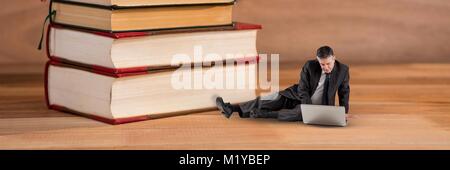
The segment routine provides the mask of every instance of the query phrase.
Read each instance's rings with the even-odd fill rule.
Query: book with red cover
[[[115,125],[134,122],[167,117],[174,116],[182,115],[190,113],[206,111],[213,110],[217,108],[211,106],[207,107],[200,107],[195,109],[183,110],[161,114],[151,115],[143,115],[120,118],[110,118],[91,113],[86,113],[79,111],[75,109],[71,109],[65,106],[56,104],[51,104],[49,98],[49,70],[50,66],[55,66],[64,68],[68,68],[81,71],[84,71],[95,74],[115,78],[122,78],[137,77],[145,75],[150,75],[154,74],[170,72],[176,70],[176,68],[170,69],[155,69],[142,71],[121,73],[114,73],[102,70],[95,67],[86,67],[72,64],[68,63],[64,63],[57,60],[51,60],[47,62],[45,69],[45,95],[46,103],[49,109],[60,111],[77,115],[85,117],[106,123],[110,124]],[[234,101],[238,103],[253,99],[257,96],[254,92],[247,90],[246,93],[239,93],[242,95]],[[255,64],[259,61],[259,57],[253,58],[248,58],[241,63],[235,62],[234,66],[240,65]],[[70,98],[70,95],[65,95],[64,99],[65,98]],[[236,92],[231,92],[228,94],[236,94]],[[75,88],[78,87],[75,85],[71,85]],[[202,100],[210,100],[208,99],[202,98]],[[65,81],[63,80],[56,80],[59,81]],[[147,103],[151,105],[151,102]],[[75,80],[78,81],[83,81],[81,80]]]
[[[196,28],[174,29],[158,30],[149,31],[129,32],[120,32],[116,33],[108,32],[96,31],[64,25],[58,24],[53,23],[49,25],[47,33],[46,43],[47,49],[47,55],[49,59],[60,62],[73,64],[85,67],[88,67],[94,70],[116,74],[139,72],[144,72],[150,70],[155,70],[180,67],[168,64],[154,65],[145,65],[133,67],[118,68],[108,67],[90,63],[87,63],[80,60],[71,59],[65,56],[58,56],[51,53],[50,45],[51,33],[52,30],[59,30],[57,29],[86,33],[86,35],[92,35],[110,38],[114,40],[130,39],[143,38],[151,36],[178,35],[182,34],[185,35],[191,33],[221,32],[228,31],[258,30],[262,28],[261,25],[243,23],[236,22],[229,26],[198,27]],[[73,55],[73,51],[80,51],[78,50],[88,51],[81,49],[74,49],[69,52]],[[254,56],[246,56],[252,58],[257,57],[257,54]],[[256,52],[256,47],[254,47],[254,51]],[[252,41],[256,43],[256,39]],[[68,39],[62,39],[66,41]],[[71,48],[70,46],[65,48]],[[127,57],[125,56],[119,56],[122,57]],[[252,45],[256,46],[256,44]]]

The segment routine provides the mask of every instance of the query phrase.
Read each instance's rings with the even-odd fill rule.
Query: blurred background
[[[308,0],[239,0],[234,10],[234,20],[245,22],[263,24],[263,29],[258,36],[258,48],[260,53],[273,54],[280,54],[281,67],[300,66],[308,59],[314,58],[315,50],[322,45],[329,45],[333,47],[338,58],[345,63],[352,64],[386,64],[428,62],[433,63],[450,62],[450,0],[444,0]],[[0,51],[0,65],[11,67],[18,65],[25,66],[36,66],[43,65],[46,60],[45,51],[38,51],[36,48],[38,44],[44,19],[48,12],[48,2],[42,2],[38,0],[22,0],[18,1],[7,1],[0,12],[0,36],[1,40]]]

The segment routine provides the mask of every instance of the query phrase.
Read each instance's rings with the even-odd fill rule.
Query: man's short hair
[[[321,59],[323,59],[327,58],[331,56],[334,56],[334,53],[332,48],[328,46],[324,46],[320,47],[317,51],[317,52],[316,56]]]

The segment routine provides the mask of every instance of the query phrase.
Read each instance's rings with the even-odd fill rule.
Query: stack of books
[[[111,124],[119,124],[198,112],[215,109],[215,98],[220,95],[233,103],[239,103],[256,98],[256,78],[258,55],[256,48],[257,31],[261,29],[261,25],[245,24],[232,21],[232,10],[235,0],[53,0],[50,4],[51,23],[48,29],[46,41],[49,60],[46,67],[45,87],[48,108],[80,115]]]

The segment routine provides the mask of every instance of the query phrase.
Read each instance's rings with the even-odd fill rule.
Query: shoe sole
[[[224,103],[223,100],[216,100],[216,104],[218,108],[221,112],[226,118],[230,118],[231,116],[231,114],[226,114],[226,113],[223,107]]]

